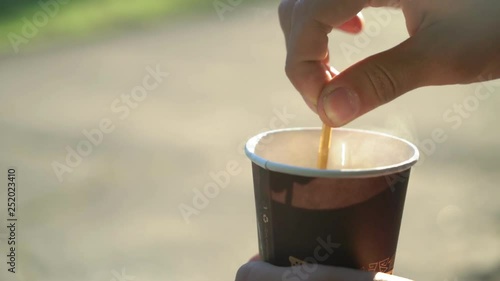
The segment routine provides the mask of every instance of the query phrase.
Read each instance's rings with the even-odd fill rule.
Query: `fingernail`
[[[315,113],[317,114],[318,112],[317,111],[317,107],[309,103],[306,103],[311,110]]]
[[[324,110],[329,120],[335,125],[343,125],[355,118],[357,113],[358,113],[360,105],[359,98],[357,94],[345,88],[337,88],[328,94],[324,96],[323,101]]]
[[[304,98],[307,105],[314,113],[318,114],[317,109],[317,103],[313,100],[309,98],[306,97]]]

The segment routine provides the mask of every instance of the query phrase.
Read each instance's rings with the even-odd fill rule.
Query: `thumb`
[[[428,30],[412,37],[394,48],[367,58],[350,67],[333,78],[324,88],[319,98],[317,111],[324,123],[334,127],[341,126],[371,110],[388,102],[413,89],[424,86],[449,84],[458,82],[459,78],[450,69],[453,61],[458,52],[454,54],[446,53],[446,49],[450,44],[442,35],[443,31],[433,30]]]

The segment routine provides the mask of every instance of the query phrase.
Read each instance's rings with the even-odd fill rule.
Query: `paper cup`
[[[333,129],[331,146],[327,170],[316,169],[318,146],[321,133],[321,128],[297,128],[279,130],[262,133],[250,139],[246,145],[246,154],[252,161],[260,254],[263,260],[279,266],[288,266],[306,263],[315,263],[391,273],[393,268],[408,181],[411,167],[418,160],[419,154],[416,146],[402,139],[380,133],[350,129]]]

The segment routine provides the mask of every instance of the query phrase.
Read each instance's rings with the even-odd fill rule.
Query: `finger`
[[[368,58],[350,67],[331,80],[324,89],[318,103],[318,113],[323,121],[333,127],[341,126],[369,111],[392,100],[413,89],[424,86],[458,83],[464,80],[464,75],[451,66],[456,65],[456,61],[464,61],[459,51],[452,51],[453,35],[443,36],[443,34],[454,34],[444,27],[437,24],[417,34],[394,48]]]
[[[280,3],[278,10],[280,25],[285,37],[285,42],[288,42],[288,40],[291,28],[292,22],[292,16],[294,7],[297,0],[282,0]]]
[[[370,6],[399,6],[399,0],[333,0],[302,1],[284,0],[287,4],[283,8],[280,17],[286,26],[287,54],[286,73],[292,83],[301,94],[308,105],[314,109],[317,105],[317,99],[325,83],[329,81],[325,67],[322,63],[328,55],[328,33],[334,28],[340,28],[345,31],[355,33],[361,30],[363,20],[361,16],[355,17],[363,7]]]
[[[251,262],[242,266],[238,271],[235,281],[263,281],[286,280],[303,280],[326,281],[411,281],[409,279],[387,274],[370,272],[338,267],[325,266],[314,264],[305,264],[300,266],[290,267],[279,267],[263,262]]]
[[[262,260],[259,254],[254,255],[252,258],[250,258],[249,262],[254,261],[260,261]]]
[[[287,42],[290,33],[292,22],[292,16],[294,7],[297,0],[281,0],[278,10],[280,25],[285,37],[285,42]],[[351,19],[339,26],[339,29],[349,33],[355,34],[360,33],[362,29],[364,24],[364,20],[363,16],[360,11],[360,13]]]
[[[328,35],[334,27],[338,27],[352,19],[364,6],[366,0],[344,0],[340,1],[322,0],[315,1],[296,1],[291,17],[292,23],[287,42],[287,57],[285,70],[290,80],[295,87],[301,94],[306,102],[311,107],[316,107],[318,97],[324,84],[329,81],[328,74],[324,62],[328,55]]]
[[[364,24],[364,19],[361,13],[361,12],[356,16],[354,17],[340,26],[339,29],[349,33],[356,34],[360,32],[361,32],[362,29]]]
[[[401,0],[368,0],[368,1],[366,5],[372,7],[387,7],[400,8],[401,4]]]

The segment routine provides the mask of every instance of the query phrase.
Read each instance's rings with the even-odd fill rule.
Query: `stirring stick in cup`
[[[318,154],[318,160],[317,164],[319,169],[326,169],[328,160],[330,146],[331,140],[331,127],[325,124],[323,124],[321,137],[320,138],[320,142]]]

